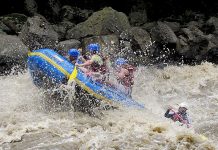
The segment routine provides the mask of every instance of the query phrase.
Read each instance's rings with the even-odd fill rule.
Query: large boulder
[[[147,22],[147,14],[145,10],[140,10],[142,11],[135,11],[130,13],[129,16],[130,24],[133,26],[138,26],[142,25]]]
[[[73,39],[69,39],[71,40],[62,41],[58,43],[57,48],[58,53],[59,53],[64,56],[67,55],[67,54],[69,50],[69,49],[74,48],[78,48],[76,49],[80,48],[81,44],[81,42],[77,40]]]
[[[118,12],[110,7],[109,7],[104,8],[104,9],[94,13],[86,21],[79,24],[73,28],[69,30],[67,35],[67,39],[78,39],[83,38],[89,36],[101,35],[105,35],[114,34],[119,35],[121,32],[130,28],[130,25],[127,17],[124,13],[120,12]]]
[[[201,31],[196,27],[193,26],[188,28],[183,28],[181,29],[181,33],[178,37],[179,41],[176,49],[178,53],[188,59],[192,59],[197,61],[201,61],[203,59],[209,48],[209,42],[208,37],[204,35],[202,31]]]
[[[40,16],[35,16],[30,18],[29,18],[23,27],[21,32],[19,35],[20,38],[23,42],[26,45],[32,50],[42,48],[55,48],[55,46],[58,41],[58,35],[53,29],[51,25],[46,20],[46,19]]]
[[[147,64],[149,54],[149,50],[152,43],[150,35],[148,32],[139,27],[133,27],[129,30],[129,34],[131,38],[131,50],[132,48],[131,60],[137,64]]]
[[[171,28],[166,24],[162,22],[157,22],[157,24],[153,29],[152,27],[151,34],[152,40],[159,43],[164,44],[175,44],[176,46],[177,41],[177,37]]]
[[[30,15],[32,16],[36,14],[38,10],[38,6],[35,0],[25,0],[24,3],[25,8],[26,10],[29,14]]]
[[[77,24],[78,23],[82,22],[88,19],[89,15],[90,17],[91,15],[93,12],[94,11],[84,9],[84,10],[81,9],[77,7],[72,7],[68,5],[66,5],[62,7],[60,12],[61,20],[66,21],[71,21]]]
[[[26,62],[26,60],[28,49],[17,36],[7,35],[1,35],[0,38],[0,66],[1,64],[0,74],[9,69],[15,65],[20,65],[24,66]]]
[[[152,43],[149,49],[149,53],[148,53],[153,63],[157,63],[174,61],[175,57],[176,59],[176,55],[175,51],[178,41],[177,37],[172,29],[165,23],[161,22],[157,22],[156,24],[157,25],[153,27],[150,32],[151,34]]]
[[[163,21],[165,22],[164,23],[170,27],[173,31],[174,32],[176,33],[177,32],[180,30],[180,25],[181,27],[180,23],[176,22]]]
[[[218,64],[218,47],[214,47],[212,48],[209,50],[208,51],[206,56],[207,60],[207,61],[212,62],[216,64]]]
[[[132,27],[131,29],[126,32],[122,32],[120,36],[120,41],[119,50],[121,55],[120,56],[128,59],[128,61],[136,65],[141,64],[143,64],[144,65],[148,63],[148,51],[151,44],[151,41],[150,34],[146,31],[139,27]]]
[[[130,36],[131,34],[132,42],[135,44],[139,45],[140,49],[145,53],[146,53],[148,47],[149,47],[151,43],[151,39],[150,34],[146,31],[139,27],[132,27],[129,31]]]
[[[12,34],[14,32],[9,28],[1,21],[0,22],[0,33],[3,34],[7,34],[5,33],[9,34]]]
[[[27,16],[23,15],[24,14],[13,13],[11,14],[10,14],[0,17],[0,19],[4,24],[5,25],[12,31],[8,33],[12,34],[19,34],[19,33],[21,30],[23,26],[27,19]]]
[[[213,27],[214,31],[212,32],[218,35],[218,18],[216,17],[211,17],[207,22],[206,24],[209,26]]]
[[[63,21],[58,24],[52,25],[54,30],[54,31],[58,33],[58,37],[59,41],[62,41],[66,39],[66,34],[68,30],[75,26],[75,24],[69,21]]]

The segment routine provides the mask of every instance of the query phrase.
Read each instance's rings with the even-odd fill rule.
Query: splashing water
[[[136,110],[129,108],[121,108],[113,110],[101,111],[104,115],[99,118],[91,117],[86,114],[75,112],[71,109],[64,111],[46,111],[44,102],[45,98],[43,92],[35,87],[32,83],[29,73],[0,77],[0,144],[0,149],[81,149],[179,149],[216,149],[218,137],[218,83],[217,79],[218,75],[218,67],[209,63],[205,63],[197,66],[184,66],[180,67],[174,66],[169,66],[163,69],[140,67],[136,73],[135,84],[133,88],[133,98],[138,101],[145,104],[146,110]],[[189,111],[192,121],[192,127],[189,129],[163,117],[167,106],[172,105],[176,107],[176,104],[184,101],[189,103]],[[207,140],[204,136],[208,137]]]

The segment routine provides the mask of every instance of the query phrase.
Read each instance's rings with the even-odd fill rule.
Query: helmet
[[[97,43],[93,43],[95,44],[89,44],[88,47],[89,51],[92,51],[90,52],[94,51],[99,52],[100,50],[100,45]]]
[[[118,58],[115,63],[117,64],[115,65],[122,65],[127,63],[127,60],[123,58]]]
[[[183,102],[179,104],[179,107],[182,107],[188,109],[188,104],[184,102]]]
[[[68,53],[69,55],[74,57],[78,57],[80,54],[79,50],[75,49],[70,49]]]

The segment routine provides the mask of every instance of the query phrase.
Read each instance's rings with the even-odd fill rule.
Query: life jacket
[[[129,73],[128,75],[124,75],[126,76],[122,79],[119,79],[119,82],[126,87],[132,87],[132,86],[134,83],[134,73],[136,70],[134,66],[127,64],[126,64],[122,66],[122,68],[127,69]]]
[[[172,120],[174,121],[178,121],[183,123],[187,123],[185,124],[189,123],[189,121],[187,117],[187,115],[188,114],[184,113],[176,112],[178,113],[174,113],[173,117],[172,115]]]
[[[99,60],[103,62],[102,63],[101,65],[99,61],[95,61],[91,64],[90,69],[92,72],[100,72],[101,74],[105,74],[107,72],[106,65],[105,61],[102,56],[98,55],[96,55],[92,57],[98,57],[96,58],[101,59]]]

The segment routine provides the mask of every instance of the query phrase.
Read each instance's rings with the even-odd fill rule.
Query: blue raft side
[[[55,67],[51,64],[41,57],[36,55],[33,56],[29,56],[28,59],[28,65],[31,73],[31,71],[33,72],[37,70],[38,71],[40,71],[48,77],[52,78],[56,83],[61,83],[67,79],[66,75],[65,75]],[[50,49],[39,49],[32,52],[38,52],[45,55],[57,64],[63,68],[64,68],[70,75],[74,68],[74,65],[73,65],[66,59],[57,53]]]
[[[79,70],[76,78],[83,83],[83,84],[96,93],[103,96],[104,97],[109,100],[120,103],[126,106],[132,106],[138,108],[144,108],[144,106],[135,101],[131,98],[126,95],[121,91],[117,89],[112,88],[96,82],[89,78],[83,73]],[[66,75],[65,75],[51,64],[39,56],[29,56],[28,60],[28,64],[30,71],[35,72],[39,71],[43,72],[46,76],[53,79],[58,83],[60,83],[67,79]],[[69,62],[68,60],[57,53],[50,49],[39,49],[32,52],[38,52],[44,54],[60,66],[66,71],[70,74],[71,74],[74,68],[74,65]],[[92,94],[94,93],[89,93]]]

